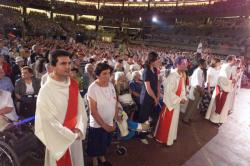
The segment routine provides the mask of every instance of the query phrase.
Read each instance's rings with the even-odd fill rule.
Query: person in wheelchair
[[[11,93],[2,89],[0,89],[0,132],[4,130],[8,125],[10,123],[18,120],[18,116],[17,116],[13,102],[11,95]]]
[[[116,121],[119,131],[119,136],[121,140],[128,140],[133,138],[137,135],[138,135],[143,132],[144,133],[148,132],[150,128],[150,125],[147,123],[139,123],[132,120],[128,118],[127,114],[126,113],[123,109],[122,105],[118,102],[118,117],[119,117],[117,121]]]
[[[131,120],[132,119],[133,119],[135,111],[137,111],[137,106],[133,99],[132,98],[129,87],[128,81],[126,79],[125,73],[123,72],[116,72],[115,75],[115,87],[118,99],[118,100],[122,106],[124,110]]]
[[[33,71],[30,67],[26,66],[21,69],[22,78],[16,81],[15,88],[15,94],[17,101],[17,110],[19,115],[25,118],[27,118],[35,115],[36,105],[36,101],[37,95],[39,91],[40,87],[40,79],[35,78],[33,75]]]
[[[129,87],[131,91],[132,97],[135,102],[137,106],[138,110],[140,110],[140,95],[143,84],[142,80],[141,79],[141,75],[139,71],[134,71],[132,74],[132,79],[129,83]],[[134,114],[134,119],[137,120],[139,116],[139,112],[136,112],[135,116]]]

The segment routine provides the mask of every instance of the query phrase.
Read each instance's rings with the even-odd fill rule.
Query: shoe
[[[142,123],[141,126],[142,126],[142,130],[145,131],[149,130],[150,128],[150,124],[146,123]]]
[[[141,125],[141,128],[140,129],[136,129],[136,131],[141,132],[148,132],[150,128],[150,124],[144,123],[139,124]]]
[[[147,139],[141,139],[141,142],[144,144],[148,145],[149,143]]]
[[[155,138],[150,134],[148,134],[147,137],[151,139]]]

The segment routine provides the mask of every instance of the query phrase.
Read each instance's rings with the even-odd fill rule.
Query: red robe
[[[215,101],[216,107],[215,112],[218,114],[220,114],[223,108],[227,98],[228,94],[228,92],[223,91],[220,87],[219,85],[216,85],[215,89],[216,93]],[[230,80],[232,80],[232,76],[231,74]]]
[[[155,133],[155,139],[161,143],[166,143],[168,139],[169,132],[171,124],[174,111],[174,110],[169,111],[167,107],[164,105],[160,114],[159,119],[158,126]],[[180,96],[182,91],[183,81],[183,77],[181,77],[179,81],[178,87],[176,93],[177,96]]]

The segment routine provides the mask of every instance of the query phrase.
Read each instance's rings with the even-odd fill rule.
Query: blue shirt
[[[140,94],[141,93],[142,85],[144,83],[139,83],[134,80],[132,80],[129,82],[129,86],[131,90],[135,92]],[[133,96],[134,99],[136,103],[139,103],[140,101],[140,96],[137,97]]]
[[[13,92],[14,88],[14,87],[10,79],[10,78],[5,76],[5,78],[4,76],[1,80],[0,78],[0,89],[8,91],[11,93]]]

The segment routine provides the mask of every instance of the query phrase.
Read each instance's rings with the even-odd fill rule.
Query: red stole
[[[227,98],[228,92],[224,92],[217,84],[215,88],[216,92],[215,101],[216,107],[215,112],[218,114],[220,114],[223,108]],[[232,76],[231,74],[230,80],[232,80]]]
[[[77,123],[78,104],[78,86],[77,82],[72,79],[70,79],[69,93],[69,97],[68,102],[67,111],[64,122],[63,126],[64,126],[70,129],[70,130],[74,129]],[[68,148],[67,150],[63,156],[57,161],[57,166],[72,166],[72,160],[71,162],[70,152]]]
[[[173,113],[174,111],[175,110],[169,111],[168,108],[164,105],[160,114],[159,120],[158,122],[158,126],[156,130],[155,136],[156,140],[162,143],[166,143],[168,139],[169,131],[171,125]],[[176,93],[177,96],[180,96],[181,94],[183,83],[183,77],[181,77],[179,81],[178,87]]]

